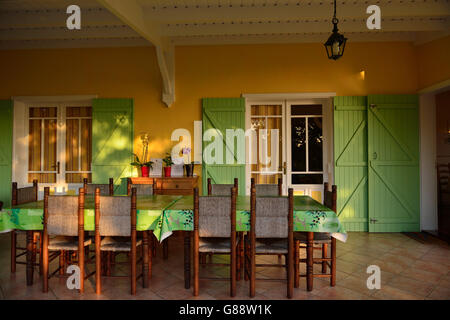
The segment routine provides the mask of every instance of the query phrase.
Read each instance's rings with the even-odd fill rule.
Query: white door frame
[[[292,185],[292,162],[290,161],[291,157],[291,108],[292,105],[307,105],[318,104],[322,105],[322,123],[323,145],[323,181],[332,184],[334,183],[333,148],[333,132],[332,109],[332,100],[329,98],[306,98],[308,99],[294,100],[288,100],[286,103],[286,125],[287,131],[285,144],[287,153],[287,183],[289,187],[294,189],[294,191],[303,191],[304,194],[311,196],[313,191],[321,191],[323,199],[322,185]]]
[[[288,168],[286,176],[284,176],[283,192],[286,193],[289,186],[291,188],[289,170],[290,166],[287,150],[291,151],[285,138],[290,138],[290,112],[287,114],[288,109],[287,104],[292,104],[295,102],[304,104],[307,100],[323,104],[323,123],[324,145],[324,181],[328,181],[330,184],[334,183],[334,169],[333,122],[333,109],[332,98],[337,94],[334,92],[325,92],[323,93],[285,93],[263,94],[241,94],[245,100],[246,108],[245,119],[246,131],[251,127],[250,118],[251,114],[250,109],[250,105],[255,104],[280,104],[282,101],[283,109],[283,114],[285,121],[283,127],[283,138],[284,142],[283,158],[288,164]],[[246,164],[246,194],[248,195],[250,191],[250,166],[248,162]],[[246,153],[248,156],[248,142],[246,139]],[[289,133],[287,129],[289,127]]]

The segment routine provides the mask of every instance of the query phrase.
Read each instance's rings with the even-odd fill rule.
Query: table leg
[[[313,289],[313,264],[314,266],[313,259],[313,242],[314,236],[313,232],[308,232],[307,235],[307,291],[312,291]]]
[[[149,284],[149,252],[148,235],[148,231],[143,231],[143,249],[142,247],[143,253],[143,271],[142,269],[143,275],[143,286],[144,288],[148,288]]]
[[[27,242],[26,264],[26,281],[28,286],[34,285],[33,284],[33,274],[34,270],[33,251],[33,237],[34,231],[30,230],[28,230],[26,234]]]
[[[189,289],[190,288],[191,274],[191,240],[190,236],[191,236],[190,232],[186,231],[184,231],[184,273],[185,285],[185,289]]]
[[[163,246],[163,259],[166,260],[168,259],[169,249],[169,245],[168,240],[170,239],[166,238],[163,242],[162,244]]]

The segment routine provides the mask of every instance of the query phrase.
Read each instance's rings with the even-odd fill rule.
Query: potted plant
[[[170,153],[166,153],[166,157],[162,159],[165,165],[164,170],[165,177],[170,177],[171,175],[171,166],[175,163],[173,163],[171,154]]]
[[[133,153],[134,157],[134,161],[130,164],[133,166],[138,167],[141,169],[141,176],[144,177],[149,177],[149,169],[152,168],[153,161],[147,161],[148,153],[148,151],[149,137],[147,133],[142,133],[140,138],[141,138],[142,143],[143,147],[142,154],[142,162],[139,158],[137,154]]]
[[[194,164],[193,160],[191,163],[190,159],[190,155],[191,149],[192,148],[186,147],[182,149],[182,151],[183,155],[187,155],[188,157],[188,163],[184,165],[186,172],[186,176],[189,177],[193,176]]]
[[[135,154],[133,154],[135,158],[135,161],[132,162],[131,165],[137,167],[139,167],[141,170],[141,176],[144,177],[149,177],[149,169],[152,168],[153,161],[141,161],[137,155]]]

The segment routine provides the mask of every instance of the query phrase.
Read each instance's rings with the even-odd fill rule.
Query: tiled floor
[[[294,290],[294,299],[450,299],[450,248],[447,244],[430,237],[425,245],[402,234],[374,234],[350,232],[347,243],[338,242],[337,257],[337,285],[331,288],[328,281],[315,278],[313,292],[306,292],[305,278],[301,278],[300,288]],[[103,283],[103,292],[98,297],[94,292],[95,285],[93,277],[86,281],[85,293],[81,295],[75,290],[66,289],[66,279],[52,278],[49,283],[50,290],[47,294],[42,294],[42,279],[35,273],[35,284],[28,288],[25,283],[25,266],[19,264],[17,274],[11,275],[9,264],[9,234],[0,234],[0,299],[193,299],[192,290],[184,290],[182,239],[173,237],[170,241],[170,255],[168,260],[162,260],[160,251],[154,259],[153,274],[149,289],[143,289],[140,282],[136,296],[129,295],[129,281],[125,279],[105,279]],[[229,299],[229,283],[222,281],[202,280],[200,284],[200,296],[195,299]],[[256,281],[256,299],[286,299],[286,284],[281,282]],[[368,265],[378,265],[381,269],[381,289],[368,290],[366,283],[368,276],[366,269]],[[284,276],[284,270],[280,268],[260,268],[257,274],[259,278]],[[225,267],[201,269],[201,275],[225,276],[228,271]],[[237,295],[235,299],[248,299],[248,282],[240,281],[237,287]],[[260,260],[270,262],[278,259],[265,257]],[[124,265],[118,271],[127,271]]]

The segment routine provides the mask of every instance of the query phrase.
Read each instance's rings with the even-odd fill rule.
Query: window
[[[322,105],[291,105],[291,146],[292,184],[323,184],[323,128]]]
[[[41,183],[57,184],[62,183],[82,183],[84,177],[91,181],[91,161],[92,157],[91,153],[92,133],[92,108],[89,106],[68,106],[55,104],[54,106],[50,105],[33,105],[28,108],[28,168],[27,179],[29,183],[36,179]]]

